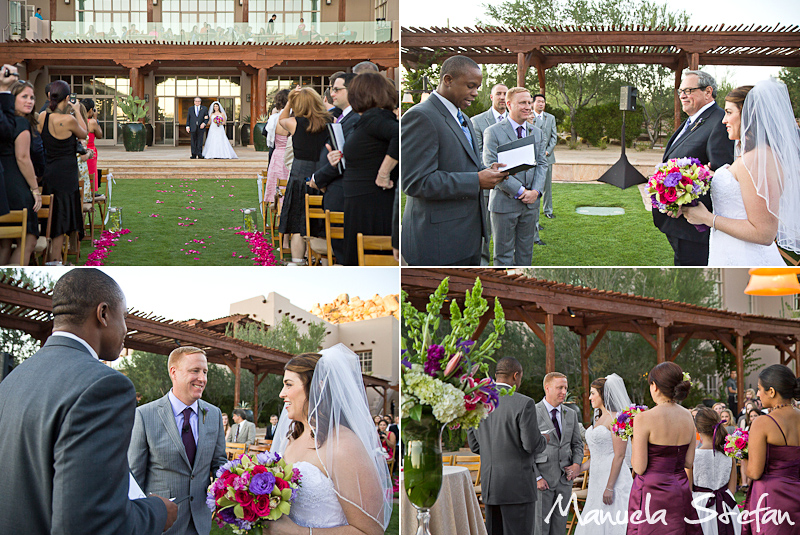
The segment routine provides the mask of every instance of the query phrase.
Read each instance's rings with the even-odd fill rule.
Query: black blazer
[[[194,132],[199,128],[200,124],[205,123],[207,127],[209,120],[208,113],[208,108],[201,105],[199,108],[200,113],[199,116],[195,115],[195,108],[193,104],[189,109],[187,119],[186,125],[190,127],[190,131]]]
[[[327,149],[323,147],[319,162],[319,166],[314,175],[315,184],[320,188],[326,188],[323,199],[323,208],[327,210],[336,211],[344,211],[344,194],[342,178],[343,174],[339,173],[338,168],[331,166],[327,159]],[[346,141],[352,132],[355,126],[360,120],[359,114],[351,110],[340,122],[343,132]]]
[[[685,120],[672,136],[667,145],[663,159],[664,163],[671,158],[695,157],[714,171],[725,164],[731,164],[734,159],[734,142],[729,139],[725,127],[721,122],[724,116],[724,111],[715,103],[700,115],[691,130],[683,135],[676,141],[676,135],[684,129]],[[684,217],[672,218],[654,208],[652,211],[654,224],[664,233],[670,236],[700,243],[708,243],[710,232],[698,232]],[[712,206],[710,195],[701,196],[701,200],[711,212]]]
[[[15,111],[15,97],[10,93],[2,93],[0,96],[0,143],[14,143],[14,133],[16,128]],[[0,216],[9,213],[9,206],[5,195],[4,178],[4,173],[0,165],[0,185],[3,185],[2,196],[0,199]]]

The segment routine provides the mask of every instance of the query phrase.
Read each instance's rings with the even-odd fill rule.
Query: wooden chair
[[[307,251],[308,265],[321,265],[322,258],[327,255],[327,241],[321,238],[315,237],[310,234],[311,224],[311,220],[318,219],[325,220],[325,213],[322,207],[323,195],[313,195],[305,194],[305,208],[306,234],[304,237],[307,247]]]
[[[587,499],[588,493],[588,482],[589,477],[588,470],[583,473],[573,481],[577,483],[580,477],[580,482],[576,485],[573,486],[572,493],[576,495],[577,508],[582,511]],[[573,511],[567,522],[567,535],[571,535],[577,525],[577,517]],[[589,456],[585,455],[581,464],[585,463],[588,460]]]
[[[288,179],[279,179],[276,194],[276,209],[272,215],[272,227],[274,230],[272,234],[272,244],[275,251],[277,251],[279,259],[283,258],[288,254],[291,259],[291,249],[284,247],[284,243],[283,234],[278,231],[280,223],[280,217],[282,210],[282,202],[288,183]]]
[[[779,247],[778,249],[782,257],[792,266],[796,266],[800,265],[800,259],[794,256],[788,252],[783,249]]]
[[[0,227],[0,239],[20,239],[19,243],[20,251],[24,251],[26,242],[27,230],[27,208],[20,210],[13,210],[0,218],[0,224],[5,225]],[[28,265],[28,260],[24,254],[20,254],[20,262],[21,266]]]
[[[113,173],[111,168],[105,169],[105,170],[98,168],[98,191],[103,193],[100,195],[95,195],[92,201],[94,206],[99,209],[99,220],[95,219],[93,225],[93,232],[96,228],[101,232],[105,229],[105,218],[107,203],[109,196],[108,187],[109,187],[106,175]],[[94,235],[92,231],[92,242]]]
[[[453,465],[456,466],[463,466],[468,468],[475,492],[479,499],[481,495],[480,480],[480,468],[481,464],[480,459],[480,455],[462,455],[458,454],[454,456]]]
[[[32,260],[38,265],[43,265],[46,260],[47,251],[49,250],[51,237],[51,227],[52,221],[50,216],[52,208],[53,195],[42,195],[42,206],[37,212],[37,216],[40,226],[40,235],[38,239],[32,255]],[[41,229],[44,225],[44,234],[41,234]],[[39,258],[42,259],[40,264]]]
[[[452,466],[455,459],[455,455],[443,455],[442,458],[442,462],[443,466]]]
[[[245,453],[246,447],[245,443],[240,443],[226,442],[226,454],[228,459],[232,460]]]
[[[387,461],[387,465],[388,471],[391,478],[394,468],[395,464],[395,460],[394,457],[393,458]]]
[[[87,202],[85,198],[83,199],[82,206],[82,212],[84,220],[84,240],[91,239],[90,243],[94,243],[95,217],[96,205],[94,199],[94,195],[92,192],[92,198]],[[83,193],[84,184],[84,180],[79,180],[79,190]]]
[[[334,259],[333,255],[332,244],[332,239],[344,239],[344,212],[332,212],[326,209],[325,214],[326,237],[328,265],[333,266],[335,262],[341,263],[344,259]]]
[[[269,450],[269,446],[262,444],[252,444],[254,445],[250,445],[247,449],[248,453],[260,453],[265,452]]]
[[[366,236],[359,232],[357,238],[358,258],[359,266],[397,266],[398,262],[394,258],[393,254],[367,254],[366,251],[392,251],[391,240],[391,236]]]

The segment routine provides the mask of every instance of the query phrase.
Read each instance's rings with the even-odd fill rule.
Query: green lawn
[[[399,504],[395,501],[390,522],[385,532],[388,535],[399,535]],[[230,528],[224,529],[217,527],[215,522],[212,522],[212,525],[210,533],[212,535],[229,535],[233,532]],[[266,529],[265,534],[269,532]]]
[[[638,187],[633,187],[623,190],[607,184],[585,183],[553,183],[554,219],[540,218],[544,229],[539,235],[547,246],[534,246],[533,266],[669,266],[673,264],[673,252],[665,236],[653,225],[651,212],[645,210]],[[617,216],[589,216],[576,213],[576,208],[585,206],[623,207],[626,214]]]
[[[243,223],[242,208],[258,208],[257,181],[249,179],[206,179],[142,180],[117,180],[113,186],[110,205],[121,207],[123,216],[122,227],[132,231],[119,239],[105,260],[104,265],[216,265],[253,266],[252,255],[244,236],[236,235]],[[82,243],[80,264],[86,262],[87,256],[93,249],[86,240]],[[257,218],[260,227],[260,211]]]

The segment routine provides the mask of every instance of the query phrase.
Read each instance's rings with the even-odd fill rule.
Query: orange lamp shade
[[[800,294],[800,283],[796,274],[789,269],[782,273],[768,274],[762,274],[752,273],[757,270],[750,270],[750,281],[743,293],[750,295],[773,296],[778,296]]]

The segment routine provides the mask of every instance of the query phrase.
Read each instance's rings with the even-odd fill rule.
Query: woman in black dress
[[[348,87],[348,100],[354,111],[361,114],[361,118],[348,138],[344,146],[345,169],[343,177],[344,200],[344,216],[345,265],[358,265],[357,244],[357,234],[384,236],[391,236],[393,209],[395,198],[394,186],[398,179],[399,137],[399,123],[394,113],[398,100],[397,92],[392,83],[378,73],[362,73],[352,80]],[[342,156],[340,151],[331,151],[328,155],[329,162],[334,166]]]
[[[5,191],[11,211],[28,209],[26,245],[24,253],[19,249],[19,240],[17,240],[17,248],[11,253],[12,240],[8,239],[0,241],[0,265],[12,264],[25,265],[35,247],[39,232],[36,213],[41,206],[41,192],[37,182],[31,155],[31,128],[38,126],[34,113],[35,98],[33,86],[29,82],[18,81],[11,88],[11,92],[15,99],[15,121],[14,140],[12,144],[0,144],[0,162],[5,174]]]
[[[305,193],[319,195],[318,191],[310,189],[306,184],[317,168],[320,155],[328,138],[327,124],[332,120],[331,116],[325,108],[322,99],[313,88],[297,88],[289,93],[288,102],[279,116],[279,124],[289,132],[292,137],[294,159],[290,173],[282,208],[279,230],[285,237],[291,235],[292,265],[299,265],[304,263],[305,246],[302,238],[306,234],[305,215]],[[313,228],[311,234],[316,235]]]
[[[50,103],[44,119],[40,121],[39,128],[46,153],[46,166],[43,179],[44,193],[53,195],[51,234],[52,236],[47,265],[61,264],[64,236],[78,231],[78,239],[82,239],[84,226],[82,211],[82,194],[79,190],[79,175],[76,154],[76,138],[83,140],[87,138],[87,127],[81,115],[79,102],[69,102],[70,87],[66,82],[59,80],[51,84]]]

